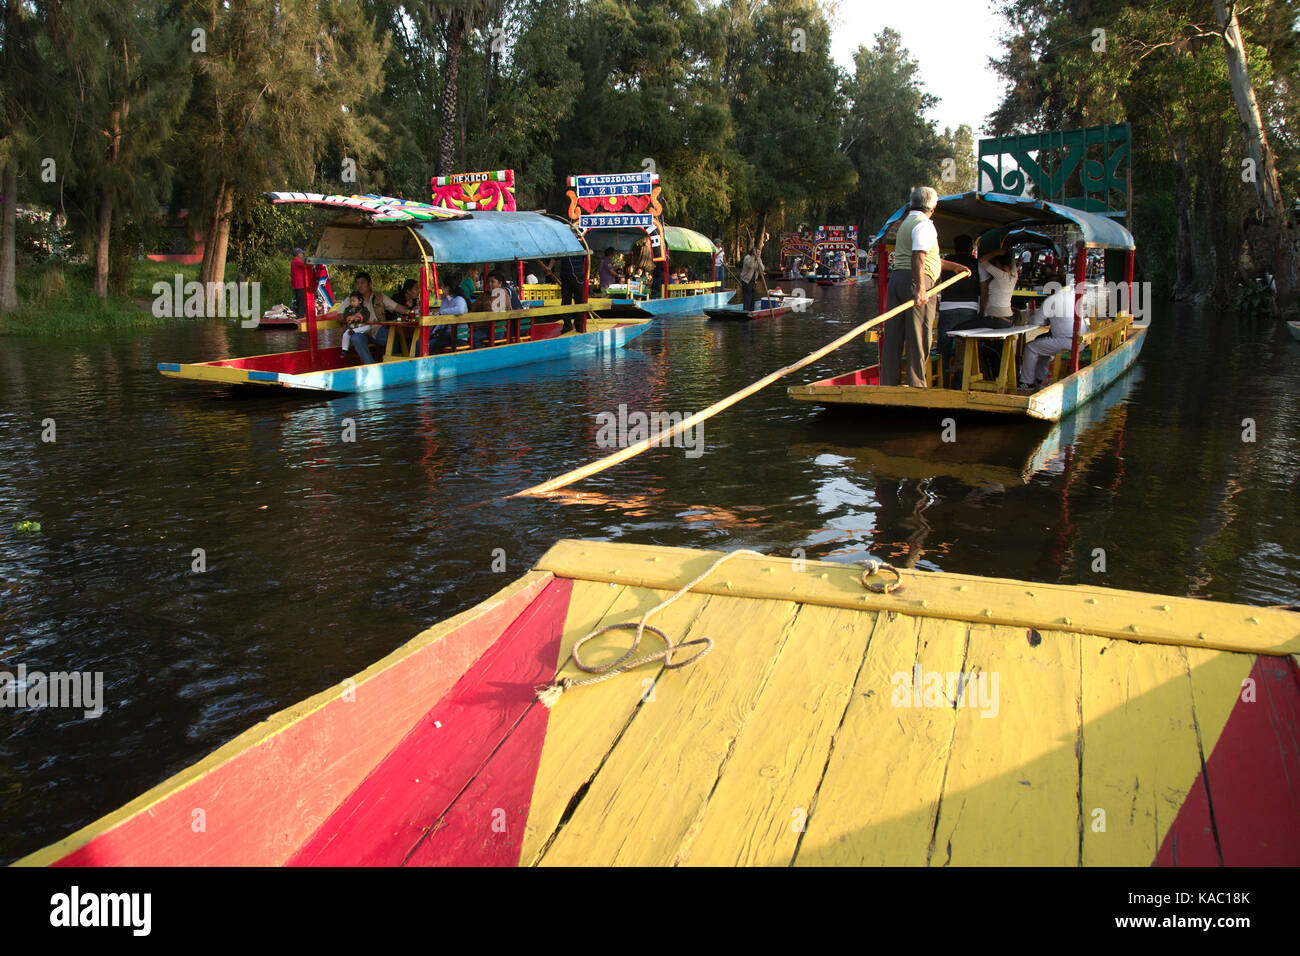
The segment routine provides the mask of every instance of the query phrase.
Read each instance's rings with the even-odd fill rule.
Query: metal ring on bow
[[[867,589],[873,592],[882,594],[891,592],[901,587],[901,573],[891,564],[870,558],[863,561],[865,569],[861,577],[861,583]],[[895,576],[895,580],[882,585],[875,585],[868,579],[881,570],[892,572]]]

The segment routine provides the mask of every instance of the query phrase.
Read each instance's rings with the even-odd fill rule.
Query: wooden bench
[[[1081,334],[1079,342],[1080,366],[1094,363],[1126,341],[1128,330],[1133,321],[1132,314],[1121,312],[1117,316],[1089,329],[1087,333]],[[1066,365],[1070,357],[1070,352],[1066,351],[1057,355],[1053,360],[1050,381],[1059,381],[1066,370]],[[1084,359],[1085,350],[1088,354],[1086,363]]]

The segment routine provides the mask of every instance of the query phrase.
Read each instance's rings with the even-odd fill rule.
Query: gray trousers
[[[907,386],[922,388],[927,386],[927,364],[933,339],[937,304],[937,299],[932,296],[924,306],[914,306],[883,323],[880,352],[880,383],[883,387],[900,385],[900,369],[904,344],[907,352]],[[912,277],[910,269],[897,269],[890,274],[887,290],[886,311],[890,310],[912,298]],[[928,276],[922,274],[923,288],[929,289],[933,285]]]

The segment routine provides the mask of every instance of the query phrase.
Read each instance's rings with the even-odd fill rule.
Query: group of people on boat
[[[663,297],[665,284],[663,264],[654,261],[648,237],[637,241],[625,261],[612,246],[605,249],[593,280],[593,290],[600,293],[631,283],[639,283],[652,299]],[[699,281],[694,273],[684,265],[673,266],[667,280],[673,284],[683,284]],[[718,258],[721,254],[720,249],[714,259],[714,273],[721,267]]]
[[[353,291],[321,317],[338,316],[345,325],[341,348],[344,353],[353,352],[362,365],[376,362],[374,348],[381,353],[388,343],[389,324],[418,314],[420,290],[417,279],[407,278],[391,297],[374,291],[370,273],[364,271],[356,273]],[[441,296],[436,305],[436,315],[455,316],[483,312],[502,312],[526,309],[518,290],[502,268],[487,268],[480,288],[472,271],[441,290]],[[558,271],[567,305],[581,301],[580,284],[586,268],[581,256],[549,262],[545,267],[549,271]],[[453,347],[453,325],[440,325],[432,328],[429,346],[431,354]],[[490,333],[484,324],[474,325],[472,333],[475,347],[487,343]],[[573,330],[572,317],[566,316],[560,333]]]
[[[928,387],[927,362],[936,344],[943,368],[951,366],[955,351],[954,332],[981,329],[1005,329],[1028,322],[1024,314],[1012,306],[1021,275],[1018,259],[1005,244],[976,256],[973,237],[964,234],[954,237],[952,258],[942,258],[936,227],[931,222],[938,200],[937,191],[924,185],[911,190],[908,213],[898,225],[893,266],[887,287],[886,310],[892,309],[911,299],[915,305],[883,323],[880,350],[880,382],[891,386],[900,382],[904,352],[907,358],[905,385],[916,388]],[[1038,315],[1049,320],[1050,331],[1026,343],[1019,370],[1018,385],[1021,392],[1034,392],[1043,385],[1053,357],[1072,347],[1074,332],[1074,289],[1066,287],[1044,298]],[[1000,356],[998,346],[981,342],[980,362],[986,378],[995,378]],[[953,275],[963,276],[936,297],[928,290]]]

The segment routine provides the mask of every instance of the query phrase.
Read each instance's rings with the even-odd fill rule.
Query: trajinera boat
[[[454,281],[451,276],[440,277],[439,267],[462,265],[472,272],[485,265],[581,256],[590,268],[590,252],[566,221],[535,212],[476,210],[471,212],[380,196],[327,196],[310,193],[283,192],[266,194],[271,203],[308,205],[346,211],[326,227],[307,262],[332,266],[410,265],[416,272],[420,288],[418,314],[413,320],[381,323],[390,327],[384,356],[373,364],[360,364],[355,352],[321,345],[320,331],[339,328],[339,320],[316,315],[314,296],[306,296],[307,349],[198,363],[159,363],[158,370],[167,376],[200,381],[271,386],[327,392],[359,392],[616,349],[646,331],[646,321],[601,318],[596,310],[610,308],[609,299],[592,299],[574,304],[447,316],[436,314],[444,282]],[[430,330],[452,326],[451,345],[430,354]],[[561,319],[572,320],[577,330],[562,335]],[[462,342],[457,332],[461,326],[471,330]]]
[[[565,541],[553,546],[531,571],[482,603],[427,630],[360,673],[270,717],[117,811],[19,862],[23,865],[810,865],[1243,866],[1300,864],[1300,751],[1286,729],[1300,724],[1300,613],[1088,586],[1025,582],[966,575],[616,543]],[[647,625],[641,649],[627,652],[639,621]]]
[[[933,219],[945,255],[959,234],[976,236],[999,229],[1014,241],[1037,242],[1045,232],[1056,231],[1062,249],[1074,248],[1074,319],[1074,331],[1070,352],[1055,358],[1047,385],[1028,395],[1018,391],[1018,350],[1046,329],[1033,323],[1009,329],[959,332],[953,335],[965,341],[961,380],[946,380],[937,350],[928,355],[928,388],[914,388],[880,381],[878,364],[787,390],[791,399],[819,404],[998,414],[1057,421],[1101,392],[1138,358],[1149,322],[1135,320],[1128,306],[1136,302],[1133,278],[1135,242],[1128,230],[1108,217],[1037,199],[1003,194],[971,192],[939,198]],[[879,312],[885,312],[891,244],[908,207],[902,207],[886,223],[874,240],[877,258]],[[1002,345],[998,373],[986,378],[981,372],[977,349],[982,340]],[[1089,284],[1087,277],[1089,251],[1105,251],[1110,282]],[[1015,298],[1030,302],[1044,298],[1040,289],[1020,289]],[[1085,332],[1080,325],[1086,311],[1092,313],[1090,328]]]
[[[818,226],[814,242],[814,253],[817,266],[816,281],[819,286],[846,285],[857,281],[859,269],[858,226],[838,226]]]
[[[649,242],[654,274],[658,277],[661,294],[656,296],[654,279],[648,277],[605,290],[612,298],[611,316],[647,316],[696,315],[727,303],[734,293],[712,278],[717,247],[708,237],[689,229],[665,224],[660,199],[661,188],[658,173],[640,173],[577,175],[568,178],[569,217],[572,225],[599,258],[608,248],[620,253],[630,253],[639,240]],[[708,277],[686,282],[672,281],[670,254],[689,257],[697,275]]]

